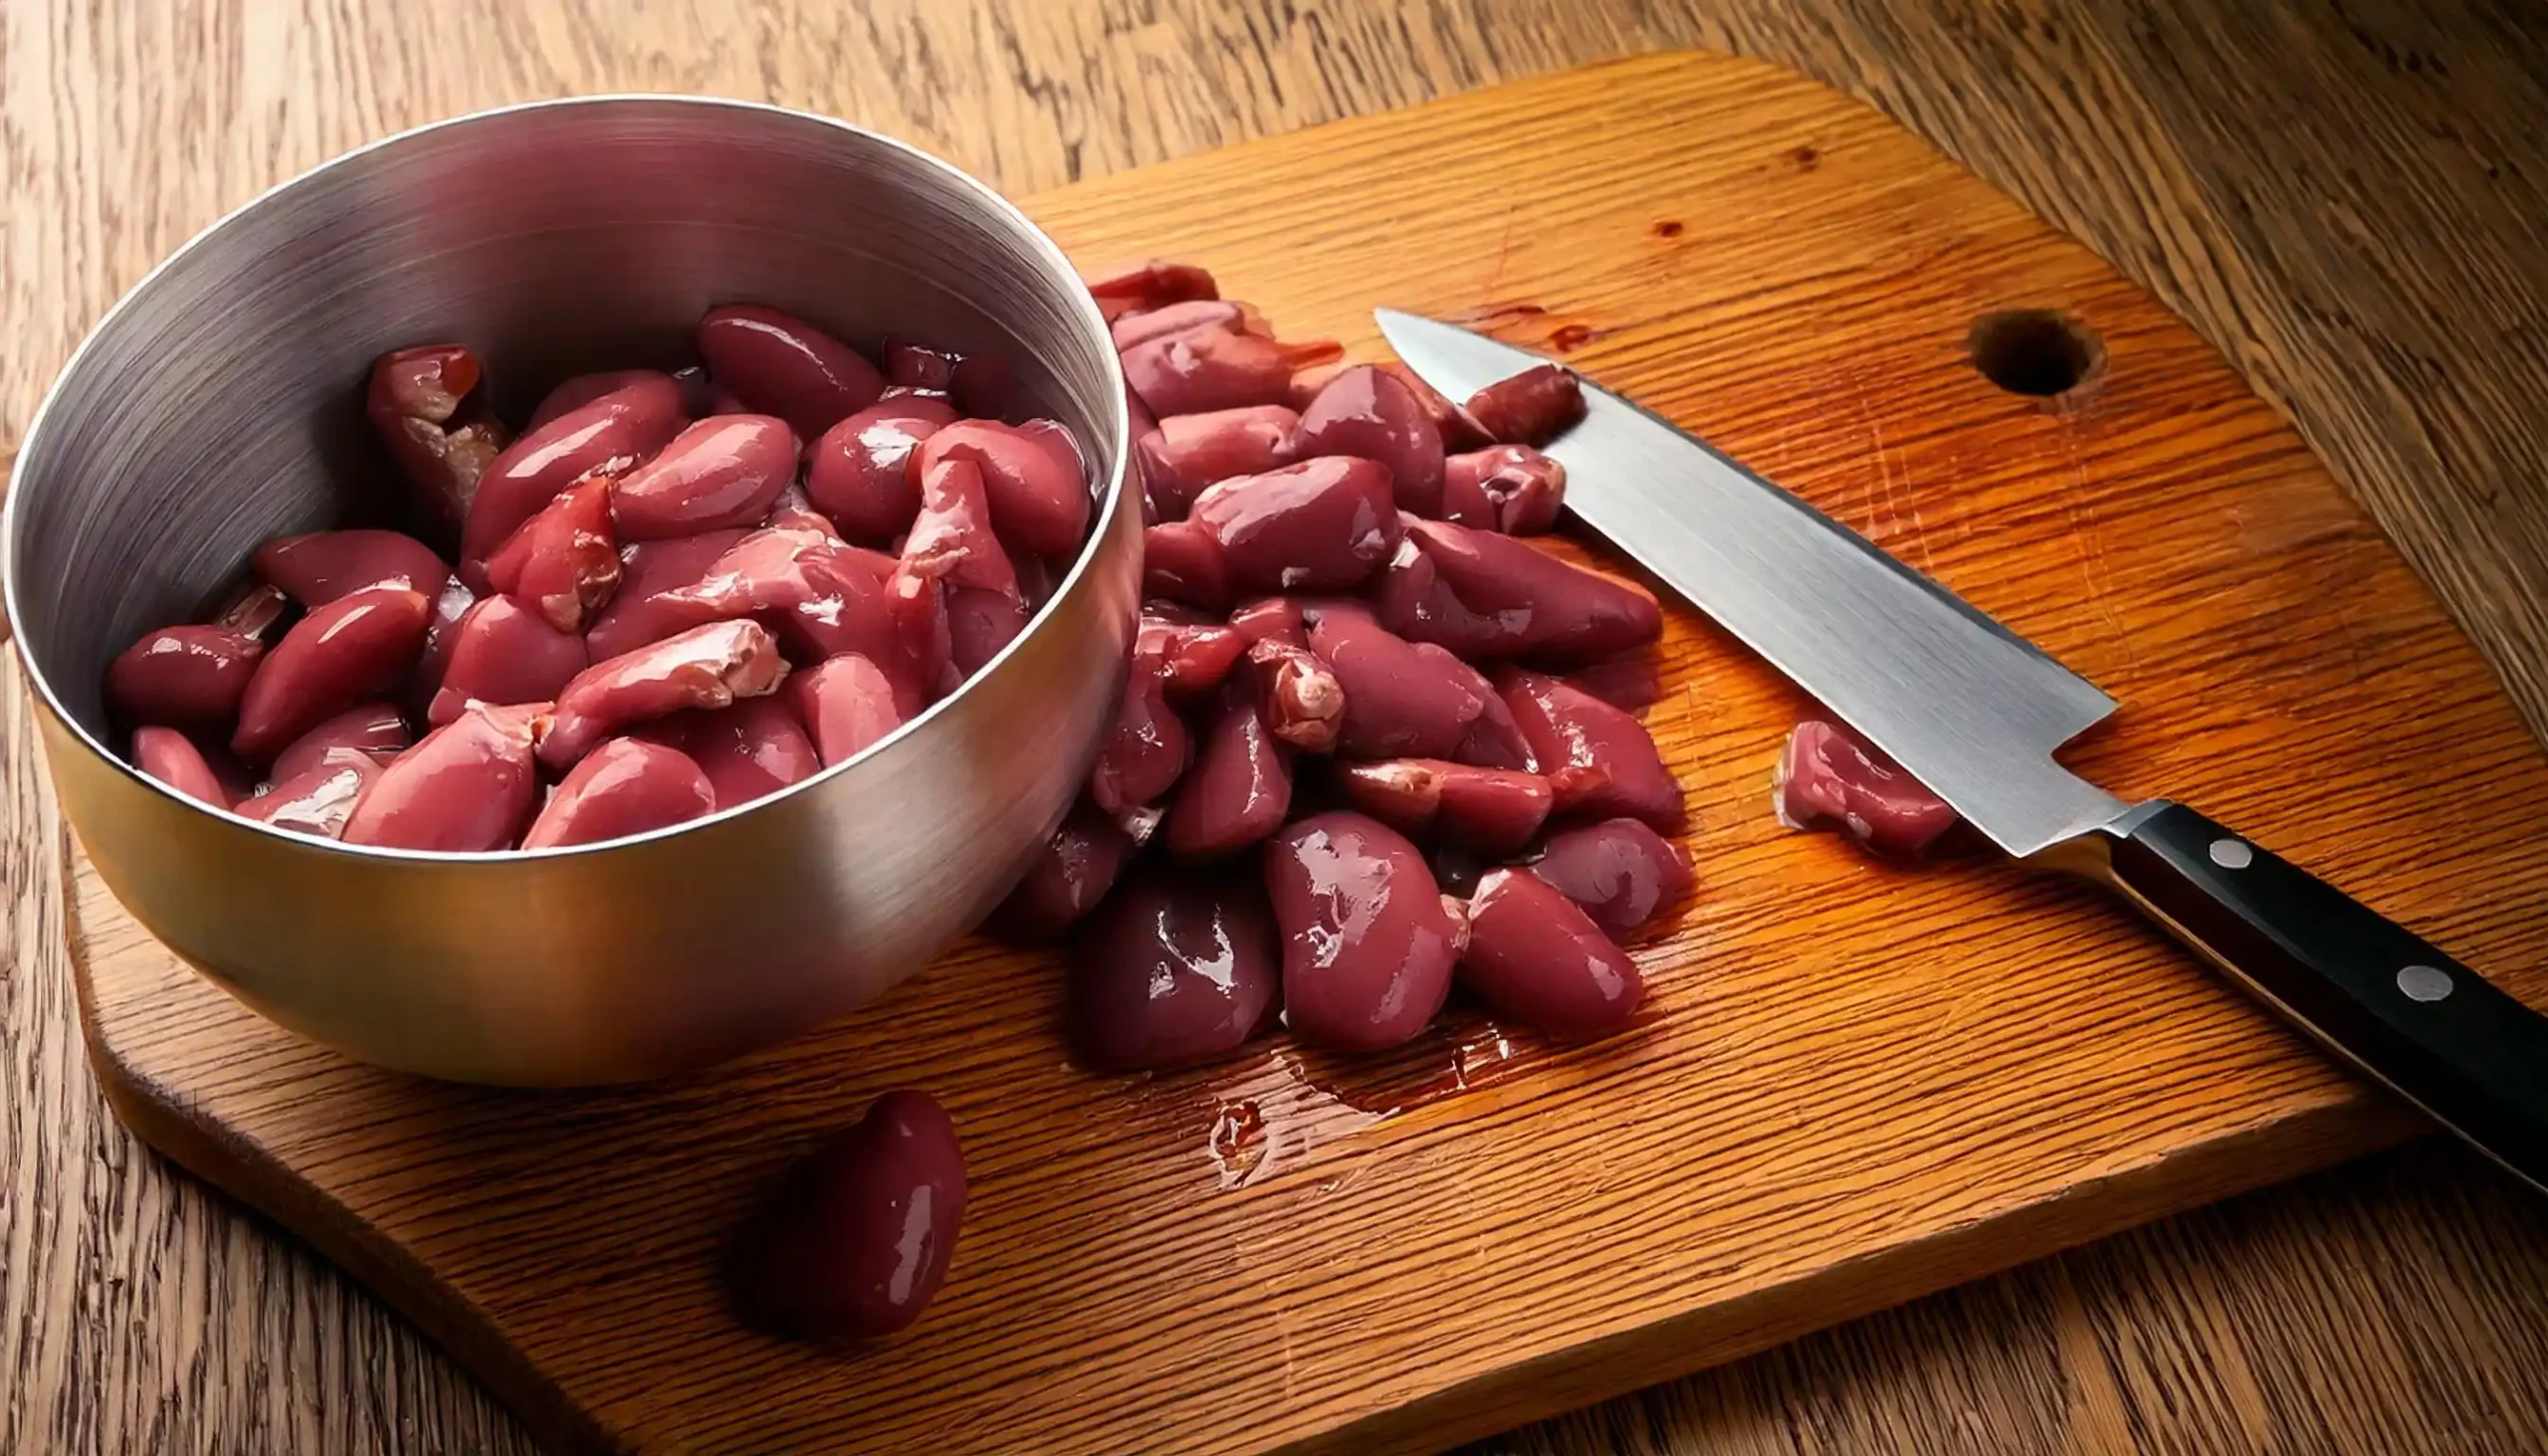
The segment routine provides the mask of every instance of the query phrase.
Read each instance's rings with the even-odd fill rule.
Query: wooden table
[[[348,144],[427,118],[527,97],[615,89],[699,90],[826,109],[916,138],[1015,192],[1632,49],[1699,43],[1775,58],[1876,103],[2100,251],[2191,318],[2279,406],[2375,513],[2483,648],[2535,729],[2548,725],[2548,15],[2474,5],[2435,19],[2398,0],[2323,6],[2178,0],[1834,1],[1470,0],[885,0],[843,6],[451,0],[429,7],[225,0],[186,7],[28,0],[1,9],[0,456],[12,451],[42,388],[90,321],[148,265],[224,208]],[[2456,1148],[2428,1144],[2162,1224],[1487,1444],[1491,1451],[2507,1451],[2548,1443],[2548,1206]],[[519,1428],[401,1321],[290,1241],[160,1164],[111,1122],[85,1068],[61,945],[62,829],[34,758],[26,697],[14,671],[0,695],[5,739],[7,959],[0,967],[0,1450],[411,1452],[528,1450]]]

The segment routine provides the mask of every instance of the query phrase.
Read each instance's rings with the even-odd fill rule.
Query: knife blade
[[[2113,700],[2015,633],[1808,505],[1624,398],[1588,384],[1586,420],[1546,449],[1569,471],[1568,510],[1821,701],[2014,856],[2029,855],[2123,814],[2127,805],[2054,764],[2052,750],[2114,711]],[[1378,311],[1382,332],[1409,367],[1452,399],[1547,360],[1492,338],[1394,311]]]
[[[2132,805],[2066,770],[2052,756],[2063,743],[2116,711],[2114,700],[2021,637],[1828,516],[1652,412],[1575,372],[1584,387],[1586,417],[1544,450],[1568,469],[1567,511],[1824,704],[2017,859],[2097,879],[2305,1032],[2534,1185],[2548,1191],[2548,1019],[2362,903],[2187,806],[2163,798]],[[1382,334],[1409,370],[1452,400],[1551,359],[1458,326],[1392,310],[1375,311]]]

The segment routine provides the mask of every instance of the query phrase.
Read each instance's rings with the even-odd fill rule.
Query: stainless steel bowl
[[[1057,246],[988,188],[915,149],[835,120],[752,104],[688,98],[607,98],[517,106],[421,128],[342,156],[253,201],[182,248],[114,307],[73,358],[25,438],[4,520],[7,610],[40,701],[50,769],[67,813],[107,885],[150,932],[256,1010],[367,1062],[468,1081],[560,1086],[637,1079],[709,1063],[793,1035],[873,998],[926,963],[989,910],[1069,805],[1111,717],[1138,605],[1140,517],[1122,501],[1127,427],[1119,368],[1102,319]],[[529,855],[435,855],[339,847],[213,812],[138,774],[111,752],[100,676],[110,656],[147,628],[192,617],[261,539],[335,523],[387,474],[358,406],[370,359],[390,347],[450,337],[479,347],[512,410],[566,373],[618,364],[687,362],[693,322],[715,304],[771,304],[866,341],[892,331],[1009,353],[1026,396],[1093,446],[1103,491],[1091,545],[1026,633],[959,692],[857,759],[761,802],[644,838]]]

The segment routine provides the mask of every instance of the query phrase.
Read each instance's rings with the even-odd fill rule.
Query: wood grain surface
[[[920,136],[1013,188],[1628,48],[1707,39],[1782,58],[1877,99],[2175,302],[2292,416],[2471,626],[2534,724],[2540,723],[2540,491],[2525,402],[2539,396],[2539,49],[2520,16],[2455,9],[2442,21],[2378,7],[2297,16],[2197,6],[1766,7],[1709,18],[1596,2],[1470,11],[1354,6],[959,7],[824,15],[755,11],[710,35],[680,6],[625,17],[586,7],[201,9],[182,23],[70,4],[0,11],[11,225],[0,238],[14,349],[0,360],[0,449],[84,323],[149,261],[223,206],[359,136],[490,101],[613,86],[681,86],[822,105]],[[2539,1215],[2499,1180],[2445,1149],[2427,1149],[2165,1225],[1506,1441],[1510,1449],[2521,1449],[2542,1429]],[[510,1449],[521,1439],[399,1324],[305,1256],[149,1162],[105,1118],[80,1064],[60,961],[59,843],[12,685],[9,725],[11,941],[0,1041],[11,1089],[0,1115],[0,1367],[10,1371],[0,1435],[10,1449]]]
[[[1566,1052],[1459,1019],[1387,1059],[1329,1058],[1279,1040],[1220,1067],[1143,1080],[1088,1077],[1060,1047],[1056,958],[970,944],[860,1014],[717,1073],[624,1092],[542,1097],[432,1085],[351,1065],[262,1023],[152,943],[85,869],[75,877],[70,933],[96,1063],[118,1113],[149,1142],[287,1224],[391,1297],[560,1445],[641,1450],[1216,1451],[1427,1449],[1569,1407],[2396,1140],[2410,1124],[2173,946],[2084,888],[1978,858],[1910,871],[1775,822],[1766,778],[1802,696],[1693,613],[1669,609],[1650,730],[1689,800],[1704,889],[1675,926],[1638,947],[1650,999],[1629,1034]],[[2548,760],[2459,631],[2294,435],[2190,329],[2100,263],[1871,109],[1758,62],[1680,52],[1526,81],[1033,194],[1024,204],[1086,268],[1159,252],[1203,263],[1285,328],[1373,356],[1372,301],[1487,323],[1573,360],[1779,479],[2088,675],[2126,705],[2069,761],[2126,794],[2176,793],[2383,905],[2515,992],[2548,1002]],[[778,1167],[885,1090],[911,1084],[946,1102],[966,1141],[972,1189],[956,1277],[922,1326],[884,1348],[835,1357],[739,1330],[715,1278],[722,1244]],[[1985,321],[2031,309],[2096,339],[2094,373],[2053,402],[2000,388],[1974,362]],[[1231,1414],[1229,1370],[1268,1371],[1242,1422]]]

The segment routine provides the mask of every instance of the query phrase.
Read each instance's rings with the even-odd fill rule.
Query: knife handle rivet
[[[2238,870],[2247,868],[2253,862],[2253,851],[2249,845],[2238,839],[2225,837],[2213,841],[2208,848],[2208,856],[2219,868]]]
[[[2437,1002],[2448,996],[2453,988],[2453,982],[2448,973],[2438,967],[2422,964],[2410,964],[2400,968],[2396,975],[2396,982],[2400,991],[2411,1000],[2423,1003]]]

